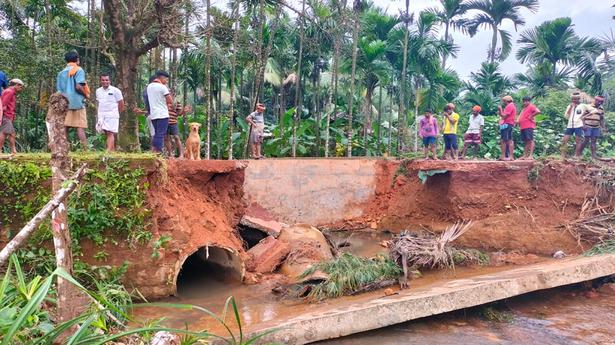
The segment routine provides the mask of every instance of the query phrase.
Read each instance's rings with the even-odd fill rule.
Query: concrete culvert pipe
[[[232,249],[219,246],[204,246],[187,256],[184,260],[180,262],[175,281],[175,295],[195,289],[201,291],[212,284],[229,283],[237,283],[242,281],[245,273],[245,267],[238,254]]]

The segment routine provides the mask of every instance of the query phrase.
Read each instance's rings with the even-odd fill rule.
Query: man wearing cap
[[[501,155],[500,160],[514,160],[514,143],[512,135],[516,117],[516,107],[511,96],[507,95],[502,98],[504,108],[500,105],[498,105],[498,110],[500,118],[500,131],[501,139],[500,143],[501,149]]]
[[[584,127],[582,117],[585,109],[585,105],[580,104],[580,93],[576,92],[571,95],[571,103],[566,107],[565,115],[568,120],[566,129],[562,140],[562,144],[560,149],[562,158],[566,158],[568,141],[573,134],[575,137],[575,156],[581,156],[581,148],[583,141],[583,134],[584,136],[583,127]]]
[[[8,135],[11,154],[16,154],[16,144],[15,142],[16,138],[14,125],[16,104],[16,95],[22,91],[24,84],[20,79],[12,79],[9,83],[9,87],[2,93],[0,105],[1,103],[2,110],[0,113],[0,153],[2,152],[4,145],[5,139]]]
[[[66,128],[75,128],[83,149],[87,151],[88,145],[85,130],[87,127],[87,115],[85,107],[85,100],[90,97],[90,92],[87,84],[85,71],[80,66],[80,59],[77,51],[72,51],[65,54],[66,67],[58,73],[56,81],[56,87],[57,91],[63,94],[69,101],[68,110],[65,120],[65,124]]]
[[[593,105],[585,105],[583,108],[583,112],[582,119],[585,127],[584,130],[584,136],[585,138],[581,146],[580,151],[580,155],[589,143],[590,144],[591,156],[593,159],[597,158],[597,140],[601,135],[601,129],[606,132],[606,128],[604,112],[602,105],[604,101],[604,97],[595,95]]]
[[[118,132],[119,128],[119,121],[120,115],[124,110],[124,102],[122,92],[117,88],[111,85],[110,76],[107,74],[101,74],[100,79],[101,87],[96,90],[96,98],[98,106],[97,117],[97,123],[96,127],[97,131],[102,132],[106,135],[106,148],[108,152],[115,151],[115,136]]]
[[[256,106],[256,110],[247,116],[246,120],[251,126],[250,134],[249,139],[249,143],[251,147],[252,155],[253,159],[259,159],[263,158],[261,151],[261,147],[263,142],[264,130],[264,112],[266,108],[264,104],[258,103]]]
[[[474,148],[474,158],[478,157],[478,152],[480,145],[482,142],[482,135],[484,124],[484,117],[480,114],[481,110],[481,106],[475,105],[472,109],[472,113],[469,118],[469,125],[467,130],[464,136],[464,146],[462,152],[462,158],[465,158],[467,151],[468,147],[473,146]]]
[[[152,151],[159,153],[162,152],[164,140],[168,130],[169,118],[169,110],[173,104],[173,99],[167,86],[169,75],[166,71],[156,71],[155,78],[147,87],[147,96],[150,109],[150,116],[154,129],[154,136],[152,140]]]

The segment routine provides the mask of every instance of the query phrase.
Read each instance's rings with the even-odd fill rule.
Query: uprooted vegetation
[[[389,244],[389,258],[379,254],[373,258],[361,258],[345,252],[335,259],[315,264],[303,273],[300,278],[308,280],[304,283],[305,287],[299,295],[313,301],[355,294],[378,289],[395,284],[399,281],[402,288],[407,287],[408,278],[420,269],[449,268],[458,265],[488,265],[490,260],[488,255],[476,249],[458,249],[449,245],[471,227],[471,223],[457,223],[447,229],[439,235],[421,232],[417,233],[404,232],[394,238]],[[306,279],[311,277],[321,277],[318,279]]]
[[[615,252],[615,247],[613,243],[615,240],[615,196],[613,195],[615,191],[615,170],[612,166],[606,166],[589,167],[587,176],[593,182],[595,189],[595,195],[587,197],[581,208],[577,219],[562,226],[577,239],[580,246],[581,242],[588,243],[595,247],[586,252],[586,255],[594,255]]]
[[[407,287],[407,280],[410,269],[434,268],[451,267],[455,265],[455,259],[456,249],[449,244],[467,231],[471,226],[471,222],[467,223],[457,223],[447,229],[439,235],[435,235],[427,233],[413,233],[405,231],[394,238],[390,247],[389,254],[392,260],[402,267],[403,271],[403,277],[399,280],[402,287]],[[472,253],[468,251],[464,254],[460,253],[456,255],[467,257]]]
[[[303,273],[301,278],[306,278],[313,275],[317,272],[321,272],[325,274],[326,278],[314,285],[308,288],[307,299],[311,301],[316,301],[328,298],[332,298],[374,290],[395,284],[397,282],[397,278],[402,272],[399,266],[385,256],[379,255],[373,258],[366,258],[358,257],[348,253],[343,253],[337,258],[314,265]]]

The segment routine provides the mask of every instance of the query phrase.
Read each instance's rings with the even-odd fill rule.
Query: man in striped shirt
[[[183,147],[179,133],[178,124],[178,117],[182,116],[186,113],[191,111],[190,105],[184,107],[178,102],[176,102],[173,108],[169,108],[169,123],[166,137],[165,138],[165,147],[169,158],[174,158],[176,148],[179,152],[179,157],[180,159],[184,158],[184,152]],[[173,96],[173,92],[171,89],[171,93]]]

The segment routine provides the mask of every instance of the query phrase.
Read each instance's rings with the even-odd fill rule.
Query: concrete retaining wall
[[[377,160],[363,159],[285,159],[275,160],[265,160],[249,161],[245,171],[244,196],[248,203],[257,203],[279,219],[289,223],[308,223],[314,225],[329,223],[362,216],[364,211],[362,205],[375,195],[376,189],[377,167]]]

